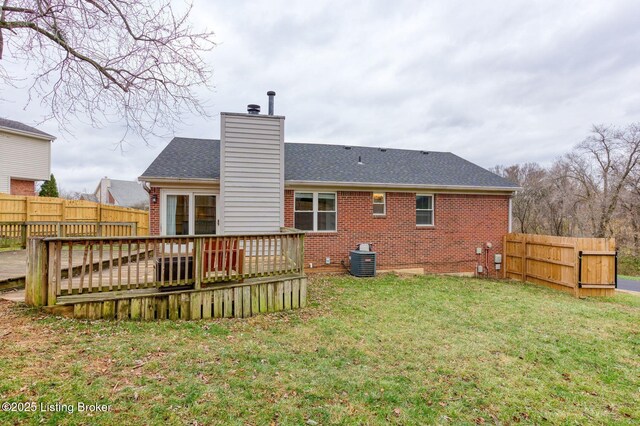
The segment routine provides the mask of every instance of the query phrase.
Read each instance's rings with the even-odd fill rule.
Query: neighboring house
[[[35,182],[49,180],[51,172],[51,144],[55,137],[32,127],[16,121],[0,118],[0,193],[7,193],[15,195],[35,196]]]
[[[283,226],[306,230],[305,259],[307,267],[348,264],[349,253],[359,243],[372,243],[380,267],[422,267],[431,272],[473,272],[484,256],[493,265],[493,255],[502,251],[502,241],[510,226],[511,197],[518,188],[506,180],[451,153],[382,148],[294,143],[284,143],[284,117],[272,115],[221,113],[221,140],[175,137],[138,179],[150,185],[150,228],[152,234],[162,235],[267,233],[277,231]],[[478,247],[483,248],[482,254],[475,253]],[[493,247],[486,252],[487,242]]]
[[[85,193],[80,195],[80,199],[100,203],[140,209],[148,209],[149,205],[149,195],[140,183],[134,181],[116,180],[105,177],[101,180],[94,193],[89,194]]]

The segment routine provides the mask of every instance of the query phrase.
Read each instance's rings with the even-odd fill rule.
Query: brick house
[[[35,182],[49,180],[51,172],[51,144],[55,137],[32,127],[16,121],[0,118],[0,193],[8,193],[14,195],[20,195],[35,196]]]
[[[510,229],[511,196],[519,188],[500,177],[451,153],[351,146],[292,143],[284,143],[284,117],[259,113],[259,107],[250,104],[249,114],[221,113],[221,139],[174,138],[138,179],[147,184],[150,196],[150,232],[155,235],[222,234],[243,234],[278,231],[283,226],[305,230],[305,262],[307,268],[337,269],[348,263],[349,252],[359,243],[371,243],[378,254],[378,268],[422,267],[428,272],[474,272],[479,264],[490,273],[494,272],[493,255],[502,252],[502,238]]]

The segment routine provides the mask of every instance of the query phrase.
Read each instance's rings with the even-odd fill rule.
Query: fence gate
[[[574,294],[578,297],[593,296],[612,296],[617,286],[617,257],[615,249],[615,239],[558,237],[554,236],[511,233],[504,237],[505,264],[504,277],[531,282]]]

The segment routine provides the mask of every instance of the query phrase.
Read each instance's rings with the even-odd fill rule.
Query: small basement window
[[[433,226],[434,222],[434,200],[433,195],[416,194],[416,224],[419,226]]]
[[[386,213],[386,194],[384,193],[373,193],[373,214],[376,215],[385,215]]]

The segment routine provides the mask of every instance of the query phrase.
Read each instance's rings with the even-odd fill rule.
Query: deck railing
[[[275,234],[141,237],[61,238],[30,239],[28,246],[27,303],[54,305],[58,298],[67,296],[155,288],[161,291],[189,288],[197,289],[219,282],[241,281],[250,278],[303,273],[303,232],[288,231]],[[36,283],[43,280],[46,292],[38,285],[30,285],[29,281]]]

